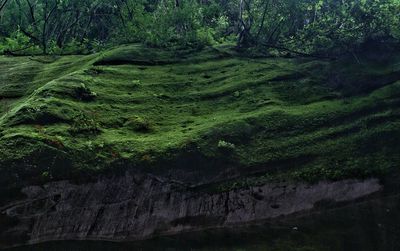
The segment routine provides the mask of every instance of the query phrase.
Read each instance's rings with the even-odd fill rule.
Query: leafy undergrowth
[[[281,177],[313,181],[324,179],[336,179],[382,175],[392,168],[399,167],[400,156],[400,58],[388,57],[384,60],[361,59],[361,65],[345,59],[333,62],[312,59],[286,58],[251,58],[235,53],[228,47],[209,48],[199,52],[154,50],[135,45],[128,45],[100,54],[85,56],[49,57],[0,57],[0,184],[9,187],[19,186],[25,183],[38,182],[97,174],[105,171],[141,168],[149,172],[153,171],[169,173],[177,170],[218,173],[233,169],[236,175],[249,177],[246,182],[261,182],[272,177]],[[235,182],[227,185],[234,187],[243,183]]]

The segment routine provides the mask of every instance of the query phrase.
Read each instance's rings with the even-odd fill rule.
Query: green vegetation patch
[[[213,182],[221,179],[216,174],[235,169],[231,178],[239,176],[242,183],[266,181],[273,176],[311,181],[359,177],[378,176],[399,165],[400,119],[400,81],[397,57],[377,65],[366,57],[360,64],[346,60],[331,61],[295,58],[250,58],[234,53],[227,47],[207,48],[201,51],[156,50],[134,45],[128,45],[99,54],[84,56],[17,58],[1,57],[0,120],[0,171],[3,185],[14,186],[29,181],[41,182],[103,172],[120,168],[171,173],[174,169],[203,172]],[[368,81],[365,87],[363,80]]]

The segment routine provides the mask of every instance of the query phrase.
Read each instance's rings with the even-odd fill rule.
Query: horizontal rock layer
[[[160,235],[175,234],[187,231],[194,231],[208,228],[227,227],[248,224],[312,210],[322,203],[335,203],[355,200],[382,190],[382,187],[376,179],[360,181],[356,180],[349,180],[334,182],[322,182],[313,185],[303,184],[288,184],[280,183],[240,189],[227,192],[213,192],[189,188],[184,185],[147,175],[126,173],[126,176],[100,179],[95,183],[77,185],[66,181],[50,183],[42,187],[27,187],[23,191],[27,198],[1,208],[0,223],[0,247],[38,243],[53,240],[100,240],[123,241],[141,240]]]

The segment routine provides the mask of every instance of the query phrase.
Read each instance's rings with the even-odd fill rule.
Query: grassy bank
[[[358,64],[352,58],[333,61],[298,58],[251,58],[235,52],[228,47],[207,48],[202,51],[167,51],[144,48],[136,45],[128,45],[99,54],[84,56],[46,57],[0,57],[0,183],[12,187],[28,182],[39,182],[94,174],[115,169],[166,170],[217,169],[221,171],[234,168],[239,174],[249,175],[254,182],[279,176],[310,181],[382,175],[388,171],[399,166],[400,154],[400,57],[386,55],[384,60],[377,56],[361,58]]]

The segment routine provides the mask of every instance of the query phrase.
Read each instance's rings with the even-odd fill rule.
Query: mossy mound
[[[12,186],[27,182],[78,177],[84,173],[91,175],[116,168],[128,169],[143,168],[147,171],[171,173],[177,170],[216,175],[232,170],[238,175],[256,182],[279,176],[307,180],[352,178],[380,175],[400,165],[400,59],[393,54],[384,61],[377,62],[367,57],[360,64],[348,59],[330,61],[296,58],[251,58],[235,53],[228,47],[207,48],[201,51],[167,51],[145,48],[135,45],[127,45],[104,53],[87,56],[72,56],[47,59],[22,57],[16,58],[0,57],[0,169],[3,185]]]

